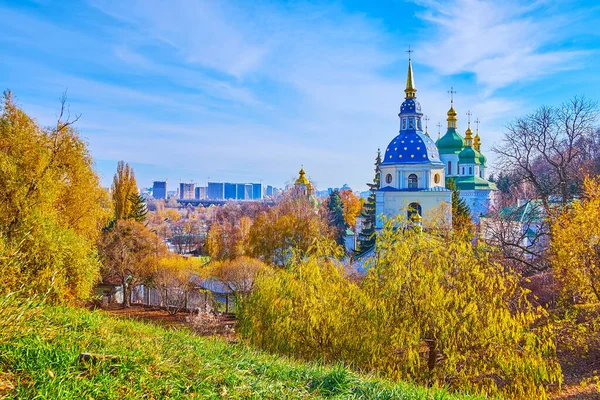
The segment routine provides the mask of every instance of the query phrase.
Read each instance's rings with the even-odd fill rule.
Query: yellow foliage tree
[[[362,202],[358,197],[354,195],[351,190],[343,190],[339,192],[342,203],[343,213],[345,224],[352,228],[356,227],[356,217],[360,214],[362,207]]]
[[[154,268],[151,274],[151,280],[150,284],[157,289],[166,308],[169,313],[175,314],[181,310],[186,306],[187,295],[193,287],[193,277],[201,273],[200,264],[197,259],[191,258],[186,258],[173,253],[169,253],[164,255],[154,263]]]
[[[346,362],[360,369],[376,371],[389,377],[495,396],[526,399],[547,397],[546,385],[562,381],[550,330],[540,324],[545,311],[531,305],[526,298],[527,292],[519,286],[518,277],[507,272],[499,265],[489,261],[483,249],[475,249],[460,237],[440,236],[411,229],[396,229],[406,221],[388,221],[377,240],[376,255],[370,262],[370,268],[362,283],[347,278],[340,264],[318,251],[306,256],[293,258],[287,269],[260,276],[253,292],[241,307],[240,332],[249,342],[267,349],[308,359]]]
[[[233,293],[239,299],[249,294],[253,289],[255,280],[258,275],[269,271],[269,267],[260,260],[245,256],[241,256],[232,260],[216,261],[209,264],[205,272],[206,276],[213,278],[226,285]]]
[[[565,211],[552,226],[552,239],[551,243],[553,255],[552,262],[554,276],[559,282],[562,295],[572,301],[584,303],[600,303],[600,178],[591,179],[587,178],[584,183],[584,195],[581,200],[575,201],[571,209]]]
[[[130,215],[132,211],[132,196],[139,193],[133,169],[128,164],[123,161],[119,161],[117,167],[117,171],[114,176],[111,188],[115,220],[124,219]]]
[[[300,252],[306,254],[313,248],[320,243],[333,250],[332,255],[338,255],[340,249],[332,245],[335,241],[334,230],[327,223],[326,219],[316,212],[311,202],[306,197],[287,197],[268,210],[258,215],[250,229],[248,245],[250,249],[249,253],[254,257],[262,259],[266,263],[274,265],[284,265],[294,252]]]
[[[134,287],[142,283],[150,281],[158,260],[164,257],[167,252],[166,246],[158,236],[140,223],[131,219],[129,220],[118,220],[112,228],[105,230],[99,243],[100,254],[103,264],[102,274],[105,280],[119,282],[123,289],[123,307],[129,307],[131,292]]]
[[[67,114],[66,99],[63,99],[61,111],[56,126],[49,128],[41,128],[15,104],[12,93],[5,92],[0,117],[0,204],[0,240],[8,253],[20,258],[19,267],[10,278],[2,270],[0,274],[0,291],[8,291],[22,285],[29,285],[33,291],[46,291],[49,284],[53,285],[53,295],[57,299],[82,298],[88,296],[98,277],[99,264],[95,247],[95,242],[110,216],[110,203],[107,192],[101,188],[99,179],[92,167],[92,159],[86,144],[79,136]]]

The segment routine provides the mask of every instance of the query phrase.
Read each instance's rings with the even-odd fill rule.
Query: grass
[[[297,399],[320,398],[356,399],[455,399],[468,397],[402,383],[393,383],[353,373],[340,366],[326,366],[302,363],[253,350],[241,344],[229,344],[219,338],[201,338],[186,329],[167,329],[145,322],[116,318],[99,311],[89,311],[81,308],[43,306],[33,318],[23,319],[22,324],[8,335],[0,333],[0,398],[71,399],[155,399],[170,398],[231,399]],[[78,357],[81,352],[119,357],[95,362],[80,363]]]

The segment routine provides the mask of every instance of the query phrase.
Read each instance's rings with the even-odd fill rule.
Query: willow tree
[[[473,392],[517,398],[546,398],[546,385],[562,381],[561,372],[555,356],[555,347],[550,329],[540,324],[545,316],[544,310],[531,304],[527,298],[528,291],[519,286],[519,276],[490,261],[483,249],[474,249],[470,243],[458,237],[452,239],[419,233],[411,229],[400,232],[394,228],[399,222],[389,220],[377,240],[376,260],[364,283],[367,294],[378,302],[377,308],[385,310],[386,316],[379,332],[384,344],[390,351],[387,356],[375,358],[372,366],[397,378],[414,380],[421,383],[445,385],[455,389],[467,389]]]
[[[14,98],[10,92],[5,92],[0,110],[0,202],[0,238],[7,253],[21,261],[17,264],[0,262],[0,290],[11,290],[24,285],[31,287],[31,291],[46,291],[51,282],[54,298],[61,299],[88,296],[98,276],[99,264],[96,254],[95,243],[110,214],[110,204],[106,191],[101,187],[87,146],[73,126],[78,118],[70,119],[65,97],[63,97],[59,116],[55,125],[47,128],[40,127],[37,123],[15,104]],[[9,275],[3,270],[6,265],[19,265],[18,269]]]

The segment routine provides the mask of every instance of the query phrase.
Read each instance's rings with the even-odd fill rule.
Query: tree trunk
[[[130,306],[130,301],[129,290],[128,285],[126,279],[123,279],[122,281],[123,295],[123,299],[122,304],[123,308],[129,308]]]
[[[428,355],[428,364],[427,362],[428,369],[428,373],[430,381],[433,382],[433,378],[434,374],[433,372],[436,365],[437,357],[437,348],[435,339],[432,339],[427,341],[428,346],[429,350]]]

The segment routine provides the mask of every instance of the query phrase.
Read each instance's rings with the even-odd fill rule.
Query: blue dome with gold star
[[[399,135],[392,140],[386,149],[385,158],[381,164],[433,163],[442,165],[442,163],[439,157],[439,153],[432,139],[421,131],[401,131]]]

